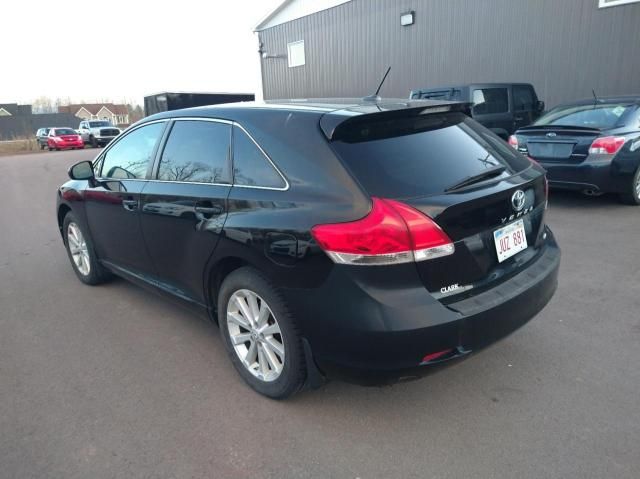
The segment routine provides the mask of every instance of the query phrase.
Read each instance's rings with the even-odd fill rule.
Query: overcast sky
[[[260,94],[260,72],[257,35],[251,30],[262,18],[279,4],[282,0],[181,0],[172,2],[127,0],[56,2],[37,0],[0,0],[0,43],[2,51],[0,58],[0,102],[14,102],[27,103],[40,96],[68,98],[73,101],[130,100],[142,104],[144,95],[162,91],[253,92]]]

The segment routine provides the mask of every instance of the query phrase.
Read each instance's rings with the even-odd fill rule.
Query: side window
[[[506,88],[485,88],[483,89],[475,89],[473,92],[473,114],[491,114],[508,112],[508,93]]]
[[[161,137],[165,124],[161,122],[159,123],[154,123],[138,128],[120,139],[103,155],[101,174],[102,177],[121,179],[144,179],[148,168],[153,159],[153,153],[157,143]]]
[[[517,85],[513,85],[513,95],[514,109],[517,111],[530,111],[534,110],[534,95],[531,87],[527,86]]]
[[[187,121],[175,121],[163,152],[157,176],[158,180],[209,183],[230,183],[229,152],[230,148],[231,126],[227,124],[208,121],[187,120]]]
[[[275,188],[282,188],[286,187],[286,183],[268,159],[253,141],[241,128],[234,126],[234,152],[233,156],[234,170],[234,185],[266,187]]]

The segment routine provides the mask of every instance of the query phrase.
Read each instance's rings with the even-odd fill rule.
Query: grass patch
[[[19,153],[28,152],[32,152],[41,151],[36,139],[32,138],[30,139],[22,139],[7,141],[0,141],[0,155],[9,155]]]

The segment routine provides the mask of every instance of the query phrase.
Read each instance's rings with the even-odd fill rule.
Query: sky
[[[253,33],[253,27],[283,0],[182,0],[169,2],[154,0],[82,0],[78,2],[56,2],[37,0],[0,0],[0,44],[2,48],[0,59],[0,103],[28,103],[41,96],[69,99],[73,102],[125,101],[142,104],[145,95],[163,91],[254,92],[261,99],[260,68],[257,34]]]

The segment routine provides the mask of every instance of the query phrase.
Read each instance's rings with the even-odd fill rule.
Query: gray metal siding
[[[598,9],[598,0],[354,0],[345,4],[259,32],[266,53],[280,58],[261,58],[264,98],[357,97],[372,93],[387,67],[393,68],[380,94],[389,97],[407,97],[411,89],[455,83],[480,82],[532,82],[541,98],[548,106],[590,96],[593,88],[600,96],[640,92],[640,3]],[[305,40],[306,65],[289,69],[287,63],[287,42]],[[410,10],[416,11],[414,26],[400,27],[400,14]]]

